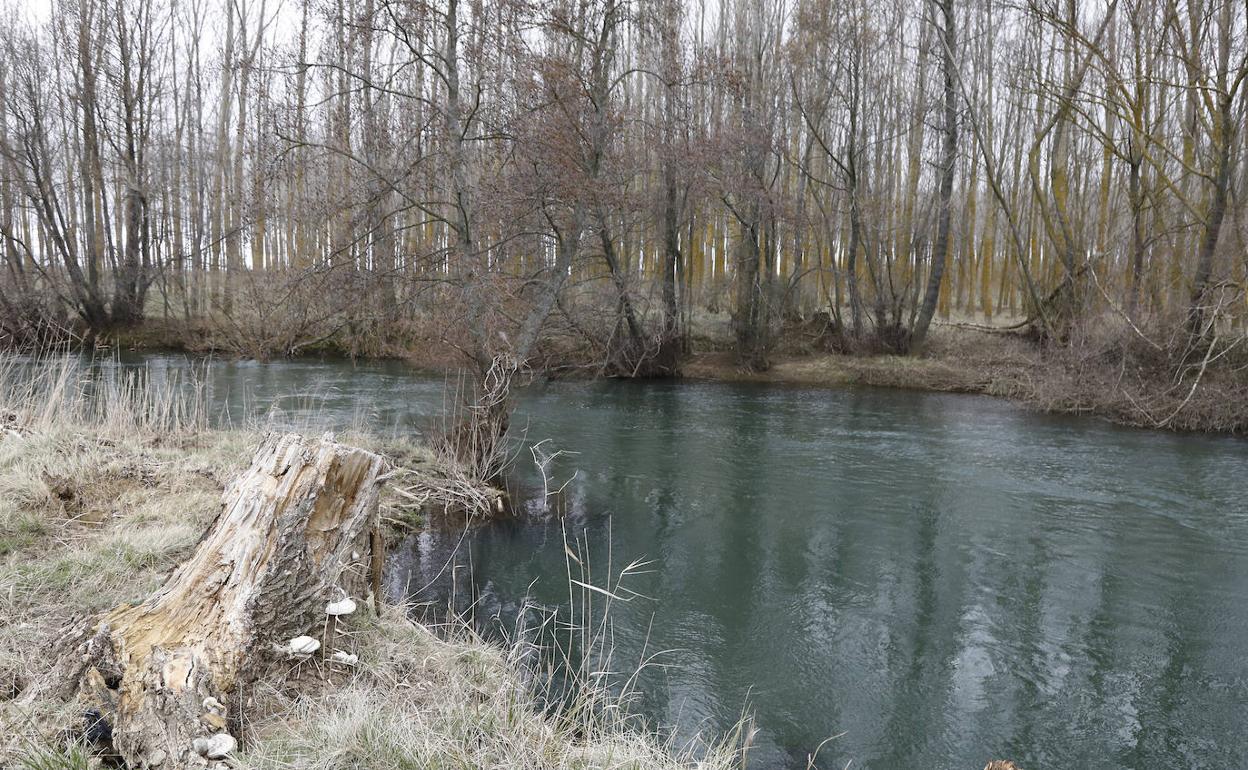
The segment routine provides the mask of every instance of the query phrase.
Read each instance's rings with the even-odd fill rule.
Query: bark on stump
[[[132,769],[190,768],[205,763],[191,743],[224,731],[238,736],[240,690],[255,680],[283,654],[277,650],[293,637],[313,631],[324,621],[326,603],[367,584],[369,532],[375,525],[384,461],[373,453],[335,443],[330,435],[317,440],[290,434],[268,437],[256,453],[250,467],[227,488],[222,509],[188,561],[184,562],[158,591],[138,606],[122,605],[101,616],[78,650],[79,687],[112,725],[114,747]]]

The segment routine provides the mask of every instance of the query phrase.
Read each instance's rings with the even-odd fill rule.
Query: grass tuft
[[[64,749],[52,748],[35,748],[19,756],[16,761],[17,767],[21,770],[87,770],[90,766],[90,759],[88,754],[82,747],[72,746]]]

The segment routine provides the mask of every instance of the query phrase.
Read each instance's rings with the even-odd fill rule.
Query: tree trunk
[[[759,372],[768,370],[766,316],[764,308],[764,293],[759,265],[761,258],[760,207],[756,199],[747,205],[747,218],[740,220],[739,237],[736,247],[737,295],[735,314],[733,321],[737,345],[737,352],[740,363],[750,371]]]
[[[627,376],[634,372],[647,356],[646,343],[629,291],[628,280],[617,254],[607,215],[600,206],[595,209],[599,235],[605,261],[617,292],[618,302],[618,315],[616,324],[611,334],[609,359],[606,363],[610,370]],[[628,339],[620,339],[619,329],[621,319]]]
[[[267,437],[250,466],[225,492],[223,508],[193,554],[154,595],[136,606],[122,605],[99,617],[67,664],[78,687],[111,725],[115,749],[134,770],[204,766],[192,742],[222,732],[239,733],[241,692],[279,658],[291,638],[310,632],[324,620],[326,604],[355,589],[362,594],[368,569],[368,536],[375,523],[383,460],[373,453],[337,444],[329,436],[316,440],[292,434]]]
[[[937,230],[931,257],[931,265],[920,311],[911,335],[910,348],[916,352],[922,349],[937,305],[949,247],[952,192],[957,156],[956,48],[957,44],[955,9],[951,0],[941,0],[939,7],[944,23],[942,34],[944,89],[943,103],[944,119],[941,155],[941,174],[939,186],[939,208]]]
[[[1213,179],[1214,187],[1211,200],[1206,215],[1198,254],[1193,293],[1189,302],[1188,321],[1189,334],[1193,337],[1203,337],[1207,335],[1209,289],[1213,275],[1214,258],[1227,208],[1231,178],[1231,150],[1234,132],[1231,97],[1222,96],[1211,134],[1216,148],[1217,166]]]
[[[682,341],[682,336],[677,291],[679,283],[682,259],[679,238],[679,200],[673,160],[668,159],[665,163],[664,174],[663,236],[664,250],[662,300],[663,312],[660,342],[656,360],[656,368],[660,373],[670,375],[677,371]]]

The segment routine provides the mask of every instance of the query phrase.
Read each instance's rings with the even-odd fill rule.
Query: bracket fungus
[[[287,649],[290,655],[298,657],[306,657],[316,652],[321,646],[321,642],[314,638],[309,636],[300,636],[291,639],[287,646]]]
[[[325,646],[327,651],[332,649],[338,618],[353,613],[356,609],[356,604],[350,597],[346,597],[341,600],[329,603],[326,608],[327,617],[325,635]]]
[[[338,601],[329,603],[326,609],[326,615],[337,617],[351,614],[356,610],[357,604],[350,598],[345,598]]]
[[[198,754],[209,759],[223,759],[236,750],[238,741],[228,733],[219,733],[209,737],[196,738],[192,743],[193,750]]]
[[[358,656],[354,654],[348,653],[342,650],[336,650],[331,657],[331,661],[348,666],[354,666],[358,664]]]

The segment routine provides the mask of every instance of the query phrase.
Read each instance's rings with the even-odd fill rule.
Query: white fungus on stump
[[[228,733],[219,733],[209,737],[196,738],[191,745],[196,753],[209,759],[222,759],[234,752],[237,747],[237,740]]]
[[[325,648],[327,652],[332,649],[339,616],[345,616],[355,612],[356,604],[351,598],[347,597],[337,601],[329,603],[326,608]]]
[[[299,636],[290,640],[287,647],[289,654],[295,657],[306,657],[316,652],[321,646],[321,642],[313,637],[307,636]]]

